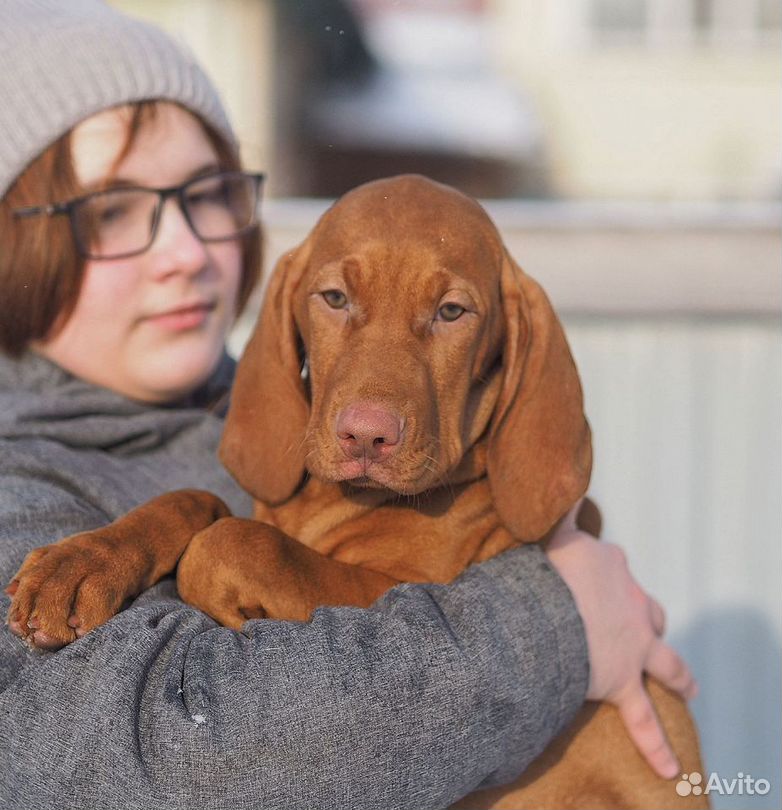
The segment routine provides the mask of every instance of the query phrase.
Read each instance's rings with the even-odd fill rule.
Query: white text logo
[[[716,773],[711,773],[704,785],[703,775],[698,772],[693,772],[688,774],[682,774],[681,780],[676,784],[676,791],[681,797],[713,793],[721,795],[766,795],[770,790],[770,784],[768,780],[763,778],[757,779],[750,775],[740,772],[733,778],[722,778]]]

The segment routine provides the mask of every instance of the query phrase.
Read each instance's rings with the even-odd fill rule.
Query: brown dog
[[[540,287],[514,263],[482,208],[458,192],[420,177],[406,176],[367,184],[346,195],[325,214],[304,244],[282,259],[270,283],[261,319],[240,364],[220,454],[227,467],[256,500],[255,520],[232,518],[221,501],[208,493],[187,490],[162,496],[104,529],[74,537],[32,553],[19,571],[12,612],[23,625],[34,609],[41,630],[64,643],[109,618],[126,598],[178,567],[177,582],[182,598],[236,629],[249,617],[307,619],[317,605],[368,605],[398,581],[450,581],[468,565],[491,557],[517,543],[542,540],[586,491],[591,467],[591,447],[578,376],[560,325]],[[615,709],[593,705],[583,709],[572,729],[553,743],[516,785],[467,797],[460,807],[702,807],[703,797],[678,797],[673,783],[657,778],[634,748]],[[654,683],[648,685],[684,771],[702,770],[695,731],[684,703]],[[45,601],[36,596],[62,555],[70,557],[73,576],[48,586]],[[89,565],[94,583],[96,565],[104,572],[105,588],[78,593],[82,570]],[[81,623],[78,634],[67,623],[72,603]]]

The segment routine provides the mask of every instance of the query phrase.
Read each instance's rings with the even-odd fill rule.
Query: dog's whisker
[[[291,454],[300,452],[303,447],[311,440],[310,431],[306,431],[304,435],[299,443],[289,446],[285,451],[285,455],[289,455]],[[307,451],[306,457],[308,458],[312,451]]]
[[[445,471],[441,467],[439,461],[431,455],[425,454],[424,458],[432,464],[424,464],[424,467],[427,471],[435,474],[436,482],[442,487],[447,489],[451,495],[453,501],[455,499],[455,492],[452,484],[448,478]],[[439,444],[439,440],[435,439],[436,440]]]

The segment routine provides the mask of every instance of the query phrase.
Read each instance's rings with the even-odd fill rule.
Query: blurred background
[[[780,227],[782,172],[780,97],[782,5],[774,0],[113,0],[113,4],[163,25],[192,48],[211,71],[237,126],[246,163],[269,173],[263,216],[267,233],[267,275],[277,257],[302,239],[331,199],[360,182],[404,171],[419,171],[482,198],[521,266],[543,283],[562,317],[584,382],[587,411],[596,437],[592,492],[604,511],[607,536],[626,547],[635,574],[668,608],[669,636],[693,666],[702,688],[692,707],[700,728],[707,772],[728,780],[747,775],[770,783],[767,795],[710,795],[715,808],[779,808],[782,752],[782,246]],[[232,338],[232,350],[241,351],[259,300]]]

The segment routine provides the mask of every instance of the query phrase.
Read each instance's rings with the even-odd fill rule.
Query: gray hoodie
[[[178,600],[172,580],[159,584],[102,627],[57,653],[34,652],[0,626],[0,808],[353,808],[441,808],[477,786],[508,781],[524,769],[582,704],[589,675],[583,627],[568,590],[537,547],[524,547],[471,569],[451,586],[401,585],[368,609],[320,608],[309,622],[251,621],[237,634]],[[191,400],[167,407],[148,407],[82,382],[34,354],[15,362],[0,354],[0,582],[6,585],[30,549],[107,522],[162,491],[196,486],[218,493],[238,515],[249,514],[250,502],[216,461],[221,409],[234,367],[227,357],[212,380]],[[0,612],[5,617],[10,599],[2,594]]]

